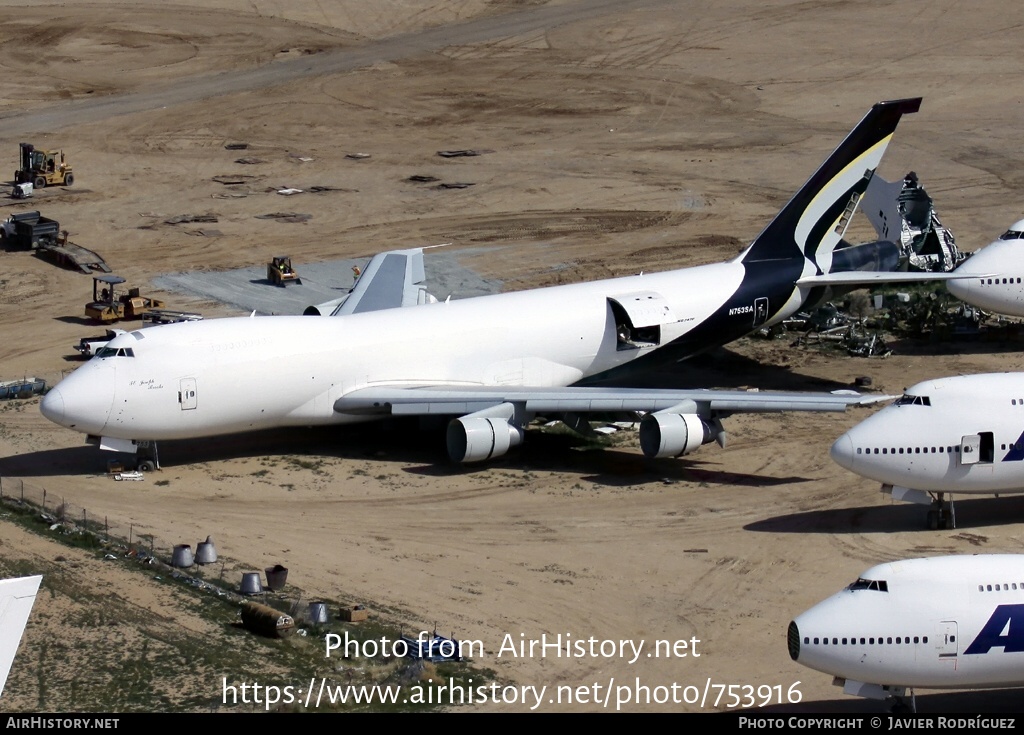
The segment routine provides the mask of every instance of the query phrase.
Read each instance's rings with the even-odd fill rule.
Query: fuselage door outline
[[[180,381],[180,388],[178,396],[180,405],[182,410],[193,410],[197,408],[197,382],[195,378],[182,378]]]
[[[768,297],[759,297],[754,300],[754,316],[753,327],[758,327],[765,323],[768,317],[769,301]]]
[[[958,626],[956,621],[950,621],[948,620],[939,622],[939,629],[937,639],[937,649],[939,660],[956,660],[958,656],[958,644],[957,640]]]

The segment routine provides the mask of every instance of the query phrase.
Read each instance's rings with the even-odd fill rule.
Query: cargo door
[[[661,325],[673,323],[677,320],[670,306],[661,294],[654,292],[636,292],[608,297],[608,303],[614,320],[618,351],[659,345],[661,341]]]

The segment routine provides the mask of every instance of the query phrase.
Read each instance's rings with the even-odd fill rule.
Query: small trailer
[[[177,323],[188,321],[199,321],[203,319],[202,315],[197,313],[187,312],[157,308],[152,308],[142,314],[142,321],[153,325]]]
[[[11,215],[6,219],[0,222],[0,240],[7,250],[31,250],[42,246],[55,245],[60,237],[60,226],[58,221],[42,216],[39,211],[30,211]]]

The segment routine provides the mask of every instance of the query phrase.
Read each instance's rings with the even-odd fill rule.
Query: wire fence
[[[0,477],[0,506],[36,509],[41,515],[43,521],[51,524],[51,530],[90,536],[100,543],[106,542],[117,543],[169,563],[173,559],[174,548],[182,542],[158,537],[149,527],[132,522],[127,522],[101,514],[90,513],[87,508],[68,502],[63,495],[49,491],[44,487],[20,477]]]

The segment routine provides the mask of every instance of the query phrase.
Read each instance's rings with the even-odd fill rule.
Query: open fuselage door
[[[962,436],[960,448],[960,465],[984,464],[991,465],[994,460],[994,432],[981,432],[977,434]]]
[[[677,318],[663,296],[655,292],[637,292],[607,297],[615,328],[617,351],[656,346],[661,344],[661,325],[677,322]]]

